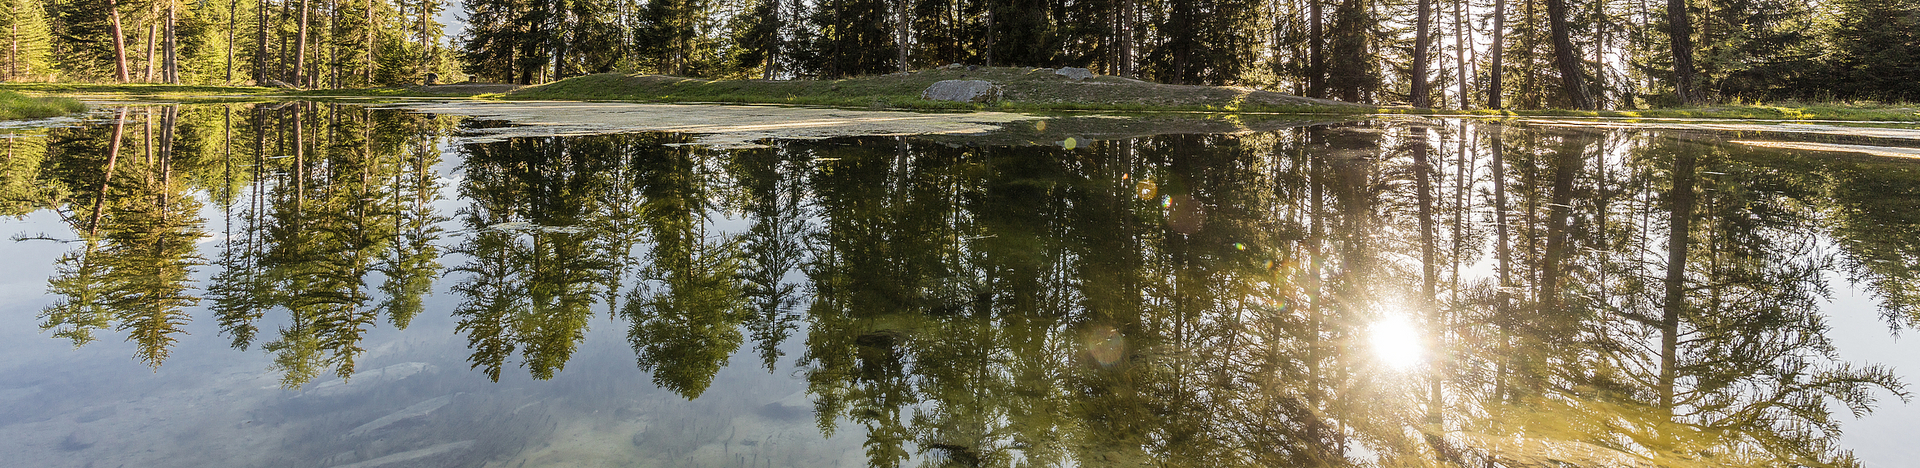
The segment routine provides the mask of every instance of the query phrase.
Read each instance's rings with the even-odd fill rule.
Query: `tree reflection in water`
[[[1053,146],[969,146],[964,140],[891,137],[772,142],[766,147],[724,151],[687,146],[683,135],[644,134],[518,139],[460,146],[458,200],[446,200],[436,171],[452,121],[341,104],[128,107],[101,124],[54,130],[46,140],[7,139],[6,214],[55,209],[78,236],[48,288],[60,300],[42,312],[45,330],[83,345],[108,326],[126,332],[144,362],[159,367],[202,295],[234,348],[251,347],[264,323],[279,327],[264,347],[291,388],[325,374],[352,375],[361,337],[381,320],[406,328],[446,267],[471,365],[497,381],[513,365],[542,380],[564,370],[598,314],[623,320],[638,364],[661,387],[695,399],[746,343],[770,372],[797,331],[803,353],[796,356],[822,432],[863,431],[869,464],[894,467],[921,459],[962,466],[1137,464],[1209,466],[1443,465],[1854,466],[1837,442],[1841,410],[1858,415],[1905,388],[1887,369],[1837,360],[1820,308],[1838,271],[1878,294],[1890,325],[1920,325],[1915,261],[1920,251],[1920,168],[1908,163],[1737,146],[1709,138],[1643,131],[1558,129],[1460,121],[1356,122],[1241,135],[1171,135]],[[194,245],[206,233],[202,204],[217,206],[226,230],[206,258]],[[1405,363],[1381,358],[1377,346],[1424,351]],[[213,267],[205,286],[188,279],[198,266]]]

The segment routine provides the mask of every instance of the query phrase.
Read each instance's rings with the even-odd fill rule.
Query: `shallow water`
[[[705,146],[697,135],[638,133],[496,139],[501,123],[337,103],[107,106],[80,123],[8,137],[0,184],[7,265],[0,280],[0,453],[35,466],[877,466],[1394,464],[1433,459],[1527,467],[1550,460],[1591,465],[1849,462],[1890,467],[1917,454],[1896,435],[1920,420],[1897,396],[1920,370],[1914,347],[1888,332],[1920,320],[1920,167],[1901,138],[1819,133],[1420,119],[1167,125],[1158,128],[1231,132],[1150,135],[1137,124],[1078,119],[1011,121],[1000,132],[977,136],[849,137]],[[1684,268],[1670,268],[1675,226],[1685,226]]]

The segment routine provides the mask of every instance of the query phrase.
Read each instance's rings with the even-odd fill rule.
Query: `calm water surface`
[[[28,131],[0,141],[0,227],[13,237],[0,252],[0,455],[20,466],[542,467],[547,466],[1267,466],[1465,464],[1477,466],[1666,466],[1899,465],[1920,456],[1900,434],[1920,427],[1920,414],[1900,402],[1920,370],[1914,347],[1889,331],[1920,323],[1920,162],[1732,142],[1752,140],[1891,145],[1857,138],[1564,127],[1451,120],[1357,120],[1262,132],[1095,139],[1024,129],[1032,144],[1007,146],[1008,138],[879,137],[766,142],[766,147],[719,151],[689,144],[687,135],[648,133],[461,143],[463,129],[494,124],[335,103],[104,106],[78,126]]]

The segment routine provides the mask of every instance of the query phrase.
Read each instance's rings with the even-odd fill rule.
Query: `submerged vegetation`
[[[1109,462],[1218,466],[1285,466],[1442,463],[1481,466],[1857,466],[1837,440],[1841,419],[1908,393],[1886,368],[1839,360],[1820,308],[1836,271],[1878,297],[1890,325],[1920,326],[1911,258],[1920,257],[1920,165],[1898,160],[1789,151],[1638,129],[1555,129],[1473,121],[1358,121],[1234,135],[1170,135],[1018,146],[971,146],[933,139],[878,137],[769,142],[763,147],[723,150],[687,145],[691,136],[660,133],[526,138],[458,146],[458,159],[441,159],[454,120],[339,104],[291,103],[128,107],[106,122],[7,141],[4,215],[57,209],[76,235],[48,288],[61,300],[41,313],[47,329],[79,344],[118,329],[157,367],[181,335],[193,304],[205,305],[235,348],[260,344],[290,386],[354,370],[362,336],[373,327],[408,327],[429,293],[450,293],[471,366],[497,380],[517,367],[543,380],[563,373],[593,322],[612,317],[657,386],[694,398],[741,349],[769,370],[794,359],[824,431],[864,431],[869,464],[895,467],[924,456],[988,466]],[[457,165],[458,180],[439,176],[440,165]]]

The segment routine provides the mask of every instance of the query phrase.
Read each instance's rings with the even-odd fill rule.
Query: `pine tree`
[[[0,38],[4,38],[5,51],[0,51],[0,56],[4,61],[4,71],[5,81],[33,80],[52,77],[51,62],[48,55],[51,47],[51,32],[47,22],[48,18],[39,1],[35,0],[0,0]]]
[[[1920,0],[1836,0],[1839,21],[1830,33],[1832,52],[1829,61],[1835,94],[1839,97],[1858,99],[1876,99],[1890,101],[1920,101],[1920,81],[1913,78],[1920,75]]]

